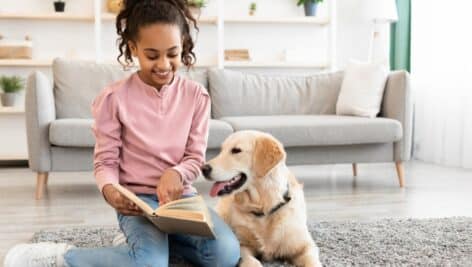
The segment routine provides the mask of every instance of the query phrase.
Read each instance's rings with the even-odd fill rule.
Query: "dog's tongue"
[[[215,182],[212,187],[210,191],[210,196],[212,197],[216,197],[219,191],[221,191],[227,183],[228,182]]]

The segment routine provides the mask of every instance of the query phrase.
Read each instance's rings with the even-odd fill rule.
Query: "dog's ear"
[[[263,177],[277,164],[283,159],[284,153],[283,149],[280,144],[268,137],[257,137],[253,157],[253,169],[256,177]]]

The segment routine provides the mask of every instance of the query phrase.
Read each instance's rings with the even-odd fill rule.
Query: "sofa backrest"
[[[130,73],[125,72],[119,65],[103,64],[99,64],[87,61],[74,61],[62,59],[55,59],[53,63],[54,96],[55,98],[56,116],[58,119],[63,118],[91,118],[91,105],[94,99],[104,87],[114,81],[127,77]]]
[[[315,114],[335,114],[335,109],[337,98],[341,87],[343,72],[322,73],[304,77],[254,74],[228,70],[216,69],[210,69],[208,75],[210,88],[209,89],[212,101],[212,115],[216,118],[231,116],[274,115]]]
[[[56,116],[58,119],[63,118],[92,118],[91,109],[91,105],[94,99],[104,87],[113,82],[125,78],[130,75],[133,71],[124,71],[122,67],[117,64],[99,64],[88,61],[76,61],[61,59],[55,59],[53,63],[54,94],[55,100]],[[186,72],[183,67],[180,74],[198,82],[199,82],[208,89],[208,80],[206,71],[198,71]]]

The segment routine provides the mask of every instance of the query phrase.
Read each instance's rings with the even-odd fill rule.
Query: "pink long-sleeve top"
[[[98,186],[101,192],[104,185],[118,182],[136,193],[155,194],[161,176],[166,169],[171,168],[177,171],[181,175],[184,186],[184,195],[196,192],[191,183],[200,175],[200,168],[203,164],[208,139],[210,112],[210,98],[208,92],[200,84],[176,75],[170,84],[164,86],[158,91],[153,87],[143,82],[135,72],[130,77],[112,84],[105,88],[94,100],[92,106],[92,113],[95,120],[92,127],[96,140],[94,155],[94,172]]]

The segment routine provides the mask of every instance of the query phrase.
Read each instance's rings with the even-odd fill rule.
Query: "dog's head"
[[[272,169],[282,162],[285,162],[286,154],[281,143],[272,136],[268,134],[256,131],[238,131],[227,138],[223,143],[219,155],[207,162],[202,168],[202,172],[206,179],[215,182],[210,192],[210,196],[220,196],[243,191],[252,183],[256,183],[268,175]]]

